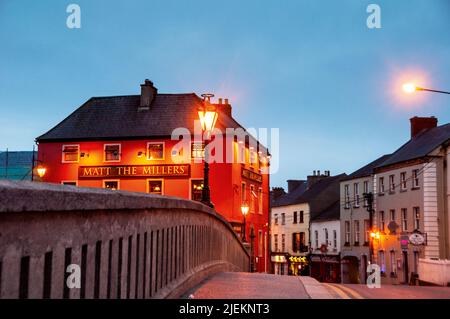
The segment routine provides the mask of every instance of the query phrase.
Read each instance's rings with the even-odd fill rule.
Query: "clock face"
[[[424,243],[424,236],[420,234],[416,233],[410,235],[409,240],[413,245],[420,245]]]

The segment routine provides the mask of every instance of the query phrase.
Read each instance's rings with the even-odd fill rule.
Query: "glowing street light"
[[[39,177],[41,178],[45,176],[46,172],[47,169],[43,166],[41,165],[37,167],[36,170],[38,174]]]
[[[241,210],[243,217],[243,222],[242,239],[243,242],[246,242],[246,217],[249,211],[249,207],[247,203],[243,203],[241,206]]]
[[[424,91],[437,93],[450,94],[450,92],[438,90],[424,88],[416,86],[414,83],[404,83],[402,87],[404,91],[405,92],[409,94],[410,94],[416,91]]]
[[[204,146],[206,151],[207,142],[210,138],[218,117],[218,113],[216,109],[210,102],[210,98],[214,96],[213,94],[202,94],[203,99],[203,107],[198,110],[198,113],[202,129],[206,133],[205,138],[205,144]],[[202,198],[201,202],[210,207],[214,207],[210,199],[209,176],[209,166],[207,153],[205,150],[204,155],[204,186],[202,190]]]

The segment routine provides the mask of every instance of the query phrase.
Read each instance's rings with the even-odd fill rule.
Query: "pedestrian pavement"
[[[184,298],[205,299],[335,299],[328,289],[312,277],[300,276],[283,276],[270,274],[256,273],[230,272],[222,272],[206,280],[186,294]]]

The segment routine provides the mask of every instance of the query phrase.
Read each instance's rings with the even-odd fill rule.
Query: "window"
[[[282,213],[281,216],[281,224],[284,225],[285,225],[285,213]]]
[[[335,230],[333,230],[333,246],[336,250],[337,246],[337,231]]]
[[[300,211],[300,223],[304,223],[304,212],[302,211]]]
[[[77,181],[62,181],[61,184],[64,185],[77,186]]]
[[[79,149],[80,149],[79,145],[63,145],[62,150],[62,162],[65,163],[70,163],[79,162]]]
[[[279,251],[278,240],[278,234],[274,234],[274,249],[277,253]]]
[[[401,186],[401,190],[406,190],[407,188],[406,173],[407,172],[403,172],[400,174]]]
[[[395,276],[397,272],[396,261],[396,255],[395,251],[390,251],[390,264],[391,276]]]
[[[384,177],[380,177],[379,180],[379,193],[384,194],[385,190],[384,185]]]
[[[381,274],[384,274],[386,271],[386,265],[385,254],[383,250],[380,250],[379,253],[379,259],[378,264],[379,262],[380,270]]]
[[[306,237],[305,236],[305,232],[300,232],[300,252],[307,252],[307,246],[305,245],[305,241]]]
[[[420,208],[418,207],[414,207],[413,210],[414,224],[414,228],[415,230],[419,230],[420,228]]]
[[[240,141],[238,145],[238,163],[245,164],[245,153],[246,151],[245,146],[243,141]]]
[[[242,181],[241,188],[241,195],[242,203],[245,203],[247,198],[246,193],[246,184],[243,182]]]
[[[368,194],[369,192],[369,183],[368,181],[364,181],[364,194]],[[368,201],[365,195],[364,198],[364,207],[367,207],[368,205]]]
[[[259,230],[258,233],[258,256],[262,257],[263,253],[263,235],[262,230]]]
[[[191,145],[191,159],[197,160],[205,158],[204,157],[204,143],[200,142],[192,142]]]
[[[390,175],[389,178],[389,190],[390,192],[394,192],[395,190],[395,175]]]
[[[384,211],[380,211],[379,214],[379,229],[382,231],[386,230],[385,229],[385,215]]]
[[[316,229],[314,233],[315,235],[315,245],[316,249],[319,249],[319,241],[318,232]]]
[[[263,197],[262,188],[259,188],[258,191],[258,213],[261,214],[263,213]]]
[[[285,234],[282,234],[282,244],[281,242],[282,246],[281,248],[283,253],[284,251],[285,253]]]
[[[147,143],[147,159],[150,160],[164,160],[164,142],[151,142]]]
[[[148,180],[148,185],[147,192],[151,194],[162,195],[163,193],[163,180]]]
[[[355,220],[354,223],[354,245],[359,245],[360,233],[360,227],[359,220]]]
[[[274,224],[277,225],[278,225],[278,214],[274,214]]]
[[[358,183],[354,183],[354,202],[355,200],[354,205],[355,207],[359,207],[360,196],[359,193],[359,185]]]
[[[121,157],[121,145],[119,144],[105,144],[104,147],[104,162],[119,162]]]
[[[412,171],[413,178],[412,183],[413,181],[413,188],[419,188],[419,171],[420,170],[416,169]]]
[[[395,220],[396,214],[395,209],[391,209],[390,212],[390,221],[395,221],[396,219]]]
[[[328,247],[329,239],[328,229],[325,229],[325,243]]]
[[[191,180],[191,199],[197,201],[201,201],[202,197],[202,193],[204,184],[203,180]]]
[[[365,235],[364,240],[365,244],[368,244],[370,239],[370,221],[368,220],[364,220],[364,237]]]
[[[348,245],[350,244],[350,223],[349,221],[345,221],[345,244]]]
[[[406,231],[408,230],[408,226],[407,223],[408,225],[407,221],[408,223],[407,216],[407,210],[406,208],[402,208],[401,211],[402,227],[402,231]]]
[[[293,214],[293,224],[297,224],[297,211],[294,211]]]
[[[293,233],[292,236],[292,249],[294,253],[302,251],[301,250],[301,237],[300,233]]]
[[[255,199],[257,196],[254,190],[254,185],[250,185],[250,211],[251,213],[255,213]]]
[[[251,150],[250,153],[250,167],[255,167],[255,166],[258,161],[257,153],[255,151]]]
[[[103,187],[106,189],[114,190],[118,190],[119,188],[119,181],[117,180],[104,180],[103,183]]]
[[[348,209],[350,208],[350,200],[349,185],[345,185],[344,188],[345,204],[345,208]]]

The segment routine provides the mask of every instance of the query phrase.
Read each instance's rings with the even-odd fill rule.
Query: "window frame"
[[[354,241],[353,241],[355,246],[359,245],[360,243],[360,225],[359,220],[355,220],[353,221],[354,231]]]
[[[146,179],[146,193],[148,194],[161,195],[161,196],[165,194],[164,191],[164,179],[160,178],[148,178],[150,179]],[[149,183],[152,181],[160,181],[161,183],[161,194],[150,193],[150,187]]]
[[[166,150],[165,146],[165,142],[163,141],[161,142],[147,142],[146,151],[146,157],[147,161],[161,161],[165,160],[165,150]],[[158,144],[162,144],[162,158],[149,158],[150,153],[149,149],[149,145],[156,145]]]
[[[391,193],[395,192],[395,176],[396,175],[392,174],[390,175],[389,176],[389,192]]]
[[[415,169],[413,170],[412,171],[412,189],[419,189],[420,187],[419,173],[419,169]]]
[[[385,192],[384,177],[383,175],[383,177],[379,177],[379,187],[378,185],[379,192],[382,196],[383,194],[384,196]]]
[[[400,188],[402,191],[406,191],[407,189],[407,183],[406,172],[401,172],[400,175]]]
[[[354,183],[354,207],[357,208],[361,205],[359,205],[360,201],[359,188],[359,183]]]
[[[413,211],[414,229],[416,230],[420,230],[420,224],[421,216],[420,207],[416,206],[414,208],[413,206]],[[417,218],[417,214],[418,216],[420,218]]]
[[[262,187],[259,187],[258,190],[258,212],[259,214],[263,214],[263,202],[264,204],[263,198],[263,194]]]
[[[63,143],[61,151],[62,149],[61,157],[62,155],[61,162],[64,163],[79,163],[80,159],[80,152],[81,154],[80,148],[80,144],[64,144]],[[65,153],[64,151],[65,147],[77,147],[77,160],[73,161],[69,161],[65,160],[65,156],[64,158]]]
[[[102,188],[105,189],[110,189],[105,187],[105,186],[107,182],[117,182],[117,189],[115,190],[119,190],[121,189],[120,186],[120,179],[103,179],[102,182]]]
[[[402,208],[401,211],[401,227],[403,232],[409,231],[408,230],[408,212],[407,208]]]
[[[122,152],[121,143],[104,143],[103,146],[103,162],[106,163],[116,163],[121,162],[122,156]],[[107,160],[106,157],[106,147],[108,146],[119,146],[118,155],[119,159],[117,160]]]
[[[350,245],[351,237],[351,230],[350,221],[346,220],[348,221],[344,221],[345,245]]]
[[[61,185],[74,186],[78,186],[78,180],[62,180],[61,183]],[[75,183],[75,185],[65,184],[67,183]]]

